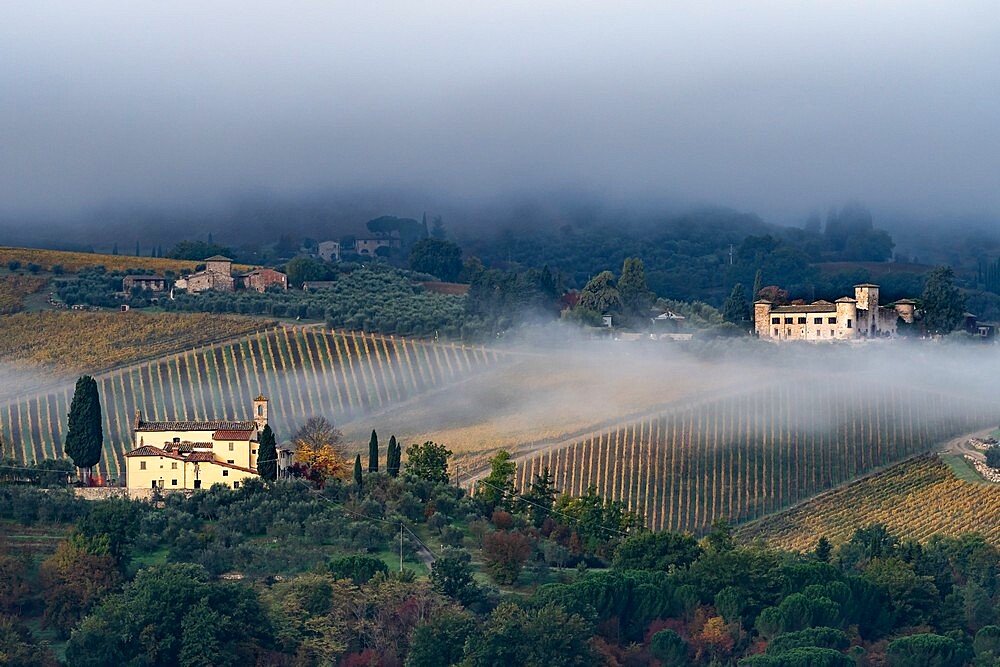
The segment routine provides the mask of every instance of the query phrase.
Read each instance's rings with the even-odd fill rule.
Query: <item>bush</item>
[[[366,583],[378,573],[389,574],[388,566],[380,559],[372,556],[362,555],[332,557],[327,566],[331,574],[338,579],[350,579],[356,584],[360,585]]]

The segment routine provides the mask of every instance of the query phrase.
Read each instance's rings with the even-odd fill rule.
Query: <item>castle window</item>
[[[816,317],[818,318],[814,318],[814,324],[817,325],[821,325],[822,323],[822,318],[820,317]]]
[[[785,317],[784,319],[784,323],[787,324],[792,324],[793,322],[793,318],[791,317]]]
[[[773,317],[772,320],[772,324],[780,324],[780,317]]]
[[[228,477],[229,473],[229,471],[227,470],[223,470],[222,472],[222,476],[227,477]]]
[[[145,470],[146,468],[146,463],[145,461],[141,461],[140,464],[140,470]]]
[[[827,320],[828,324],[836,324],[836,317],[828,317]]]
[[[177,469],[178,465],[176,462],[172,462],[171,467],[171,469]]]
[[[807,322],[807,318],[805,317],[799,317],[798,320],[798,324],[806,324]]]
[[[851,319],[847,319],[846,326],[849,329],[853,328],[852,327],[852,321]]]

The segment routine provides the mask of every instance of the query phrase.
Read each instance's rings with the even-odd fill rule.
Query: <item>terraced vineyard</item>
[[[100,471],[114,479],[121,473],[124,452],[130,447],[132,422],[137,409],[148,419],[244,419],[249,413],[252,398],[263,391],[271,400],[272,423],[279,440],[308,416],[324,414],[339,422],[389,405],[465,377],[495,363],[500,356],[495,351],[452,344],[438,344],[359,333],[334,333],[326,331],[280,328],[252,335],[238,342],[207,347],[124,368],[98,377],[104,414],[105,450]],[[73,385],[68,383],[60,389],[0,406],[0,433],[18,460],[31,461],[60,456]]]
[[[177,272],[192,271],[199,262],[195,261],[123,255],[102,254],[17,247],[0,246],[0,264],[6,264],[11,261],[18,261],[25,266],[30,263],[36,264],[48,271],[55,265],[61,266],[67,273],[90,267],[103,266],[109,271],[123,271],[129,269],[141,268],[156,271],[172,270]],[[233,265],[235,270],[248,270],[247,265]]]
[[[805,550],[813,548],[820,536],[825,536],[835,544],[847,540],[856,528],[874,522],[884,523],[896,535],[923,540],[935,534],[954,536],[969,532],[978,532],[995,545],[1000,545],[1000,485],[961,481],[934,455],[923,455],[821,496],[786,511],[751,523],[738,531],[739,538],[749,540],[759,538],[782,548]]]
[[[548,466],[558,489],[579,495],[593,484],[601,495],[625,502],[629,508],[641,511],[650,528],[701,533],[718,516],[742,523],[781,509],[878,468],[928,450],[952,436],[994,423],[996,415],[986,406],[924,391],[850,386],[817,392],[814,387],[785,383],[734,396],[677,407],[660,416],[629,423],[541,452],[520,457],[516,485],[522,492],[536,473]]]

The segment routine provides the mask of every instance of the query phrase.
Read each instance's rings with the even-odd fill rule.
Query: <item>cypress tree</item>
[[[761,288],[762,290],[762,271],[758,269],[755,275],[753,287],[753,292],[751,296],[751,302],[755,302],[757,300],[761,298],[760,293]]]
[[[360,454],[358,454],[354,463],[353,476],[354,482],[359,491],[360,491],[363,482],[362,473],[362,466]]]
[[[257,463],[257,467],[260,477],[266,480],[275,480],[277,475],[277,457],[275,436],[269,424],[266,424],[261,432],[259,442]]]
[[[371,435],[369,445],[369,453],[368,472],[378,472],[378,439],[376,431],[373,428]]]
[[[387,454],[387,464],[386,468],[389,475],[393,477],[398,477],[400,469],[401,451],[394,435],[392,435],[389,442]]]
[[[738,325],[746,321],[750,310],[745,298],[743,283],[736,283],[729,297],[724,305],[723,316],[725,321]]]
[[[78,468],[91,468],[99,462],[103,445],[103,432],[100,401],[96,382],[91,376],[85,375],[77,380],[68,416],[68,430],[64,446],[64,450]]]

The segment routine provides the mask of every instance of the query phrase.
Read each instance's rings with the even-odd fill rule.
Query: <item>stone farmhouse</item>
[[[287,277],[284,273],[268,268],[257,269],[244,274],[232,275],[232,259],[219,255],[205,259],[205,269],[179,279],[174,283],[175,288],[185,289],[190,293],[198,293],[211,290],[232,292],[238,289],[252,289],[262,293],[272,286],[277,286],[282,289],[287,289]]]
[[[341,259],[341,245],[339,241],[333,240],[328,241],[319,242],[317,249],[319,258],[327,262],[339,262]]]
[[[367,236],[358,236],[355,240],[355,251],[358,255],[367,256],[375,256],[379,248],[401,248],[401,240],[398,235],[390,234],[376,234]]]
[[[133,424],[133,449],[126,454],[126,482],[129,489],[191,490],[210,487],[217,483],[236,489],[247,479],[257,476],[257,452],[260,433],[268,421],[268,398],[260,394],[253,402],[252,419],[236,421],[220,420],[198,421],[145,421],[137,410]]]
[[[810,304],[775,306],[768,300],[759,300],[754,303],[755,331],[760,338],[775,341],[797,340],[822,341],[871,339],[895,336],[898,319],[911,324],[914,320],[916,302],[905,298],[888,306],[879,306],[879,286],[874,284],[855,285],[855,297],[844,296],[833,303],[821,300]]]

